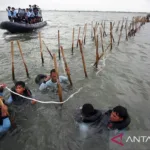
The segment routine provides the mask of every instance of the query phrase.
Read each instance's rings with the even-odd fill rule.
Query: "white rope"
[[[83,90],[83,87],[79,88],[78,91],[77,91],[71,95],[70,94],[69,98],[62,102],[48,101],[43,101],[37,100],[32,98],[26,97],[17,93],[13,91],[7,87],[5,87],[6,89],[12,93],[17,95],[21,97],[32,101],[33,100],[40,103],[45,104],[62,104],[66,103],[69,99],[73,98],[73,96],[81,91],[82,88]]]

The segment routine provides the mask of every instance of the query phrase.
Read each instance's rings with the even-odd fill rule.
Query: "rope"
[[[62,102],[48,101],[42,101],[34,99],[35,100],[34,101],[44,104],[62,104],[66,103],[69,99],[73,98],[73,96],[81,91],[82,88],[83,90],[83,87],[82,87],[77,90],[79,91],[77,91],[71,95],[70,94],[69,98]],[[12,93],[17,95],[21,97],[32,101],[33,99],[33,98],[26,97],[17,93],[13,91],[7,87],[5,87],[6,89]]]

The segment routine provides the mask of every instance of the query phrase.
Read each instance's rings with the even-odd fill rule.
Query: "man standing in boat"
[[[8,18],[11,22],[11,17],[12,17],[11,13],[11,9],[10,11],[11,7],[9,5],[7,10],[6,8],[6,10],[8,13]]]
[[[12,8],[12,18],[14,21],[15,23],[17,19],[17,12],[13,6]]]

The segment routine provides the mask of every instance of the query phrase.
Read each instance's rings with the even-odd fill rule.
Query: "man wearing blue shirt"
[[[7,7],[9,8],[5,10],[8,12],[8,18],[11,22],[11,15],[12,17],[11,13],[10,6]]]
[[[42,84],[40,85],[39,90],[41,91],[47,88],[48,87],[52,87],[57,88],[57,74],[55,70],[56,69],[52,69],[50,72],[50,76],[47,76],[44,80]],[[59,76],[59,81],[60,83],[64,83],[68,81],[68,78],[64,76]]]

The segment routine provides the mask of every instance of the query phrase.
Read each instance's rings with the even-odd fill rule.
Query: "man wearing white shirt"
[[[48,87],[52,87],[57,88],[57,74],[55,70],[56,69],[52,69],[50,72],[50,76],[47,76],[47,79],[46,77],[41,85],[40,84],[39,90],[41,91],[47,88]],[[64,83],[68,81],[68,78],[64,76],[59,76],[59,81],[60,83]]]

